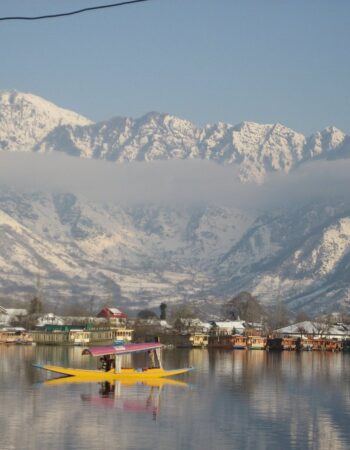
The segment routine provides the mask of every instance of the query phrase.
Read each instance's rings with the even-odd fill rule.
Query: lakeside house
[[[37,317],[36,322],[36,327],[44,327],[48,325],[56,325],[60,326],[69,325],[79,326],[83,327],[87,324],[92,325],[96,327],[108,327],[109,323],[107,319],[91,316],[59,316],[52,313],[46,313]]]
[[[107,320],[111,326],[126,326],[127,316],[127,315],[119,310],[120,309],[109,307],[104,307],[97,315],[98,318],[102,318]]]
[[[26,309],[14,308],[7,308],[0,306],[0,326],[9,326],[13,321],[17,321],[24,317],[28,315],[28,311]]]
[[[237,320],[233,321],[212,321],[210,322],[211,328],[211,334],[214,335],[224,336],[225,335],[231,335],[235,334],[240,335],[244,334],[246,328],[246,324],[245,321],[240,320]]]
[[[64,325],[65,323],[65,319],[52,313],[47,313],[37,318],[36,326],[40,327],[44,327],[46,325]]]
[[[341,323],[331,324],[323,323],[315,321],[303,321],[275,330],[273,334],[285,337],[302,337],[325,338],[341,340],[348,339],[350,338],[350,325],[345,324]]]
[[[175,321],[174,327],[180,330],[185,330],[188,332],[193,332],[208,333],[212,326],[210,322],[204,322],[197,318],[180,318]]]

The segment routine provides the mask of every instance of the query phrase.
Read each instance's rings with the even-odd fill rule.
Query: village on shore
[[[186,308],[177,310],[177,315],[170,320],[166,320],[166,303],[161,303],[159,316],[150,310],[142,310],[134,317],[130,317],[125,313],[114,307],[104,307],[96,315],[82,316],[57,315],[51,312],[39,312],[38,304],[31,310],[0,307],[0,344],[55,345],[76,345],[85,346],[109,343],[148,342],[156,339],[166,346],[174,347],[203,348],[267,350],[324,351],[350,351],[350,323],[339,321],[339,316],[335,315],[332,320],[303,320],[273,329],[267,329],[266,323],[257,320],[255,299],[244,292],[246,305],[252,310],[252,304],[255,308],[251,320],[229,319],[204,321],[187,312]],[[245,304],[240,297],[240,305]]]

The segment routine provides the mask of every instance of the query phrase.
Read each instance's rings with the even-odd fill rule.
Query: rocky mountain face
[[[58,126],[68,125],[75,126],[87,126],[92,122],[75,113],[62,109],[43,99],[31,94],[24,94],[13,91],[0,91],[0,149],[8,151],[31,151],[37,143],[47,136],[49,132]]]
[[[339,196],[332,206],[324,202],[305,203],[295,208],[286,208],[259,216],[243,237],[220,258],[216,273],[221,279],[221,285],[226,292],[239,287],[253,291],[259,297],[264,298],[265,303],[273,304],[277,298],[284,300],[292,310],[302,309],[311,312],[342,307],[349,308],[350,298],[349,280],[350,268],[349,254],[350,221],[350,201]]]
[[[199,128],[188,121],[167,114],[149,113],[139,119],[123,118],[118,117],[105,122],[95,123],[77,114],[60,108],[34,95],[14,92],[0,92],[0,149],[14,151],[32,151],[44,153],[56,151],[79,157],[101,159],[115,162],[146,161],[177,159],[199,159],[215,161],[222,164],[238,166],[242,180],[262,180],[265,173],[273,171],[287,172],[299,165],[310,160],[323,158],[334,159],[350,155],[350,137],[334,127],[330,127],[309,137],[296,132],[280,124],[266,125],[248,122],[235,125],[220,123]]]
[[[187,298],[200,299],[202,292],[210,287],[214,281],[211,274],[218,258],[228,246],[234,245],[240,238],[252,218],[239,212],[225,208],[201,207],[194,209],[177,209],[155,206],[137,206],[126,208],[105,204],[97,204],[71,194],[18,193],[2,190],[0,197],[0,226],[1,234],[0,280],[2,293],[10,295],[14,292],[23,294],[36,292],[36,274],[40,274],[45,297],[52,301],[73,297],[77,299],[95,297],[105,303],[111,298],[118,299],[119,304],[148,304],[157,307],[161,301],[175,301]]]
[[[231,207],[202,205],[177,207],[143,204],[124,207],[110,203],[94,202],[74,193],[21,192],[2,187],[0,193],[0,292],[2,296],[27,297],[35,292],[38,273],[46,299],[54,303],[68,299],[87,300],[93,296],[102,303],[114,301],[123,306],[158,306],[160,302],[197,301],[219,303],[243,289],[253,291],[263,302],[272,304],[282,298],[294,310],[302,309],[312,312],[350,306],[348,282],[350,267],[350,202],[342,192],[330,201],[304,202],[267,211],[251,211]],[[150,113],[138,119],[118,118],[96,124],[77,114],[62,109],[33,95],[3,91],[0,95],[0,147],[1,151],[62,152],[79,158],[102,159],[119,164],[135,161],[202,159],[237,167],[242,181],[253,180],[263,184],[265,175],[272,172],[291,173],[309,161],[347,158],[350,154],[350,138],[333,126],[308,138],[279,124],[266,125],[244,122],[235,126],[222,123],[199,128],[187,121],[166,114]]]
[[[288,173],[291,169],[304,162],[317,158],[335,157],[349,147],[348,136],[332,126],[308,138],[280,124],[267,125],[245,122],[235,126],[221,123],[199,128],[189,122],[167,114],[150,113],[138,119],[116,118],[106,122],[84,126],[61,125],[55,128],[33,147],[34,151],[42,152],[61,151],[73,156],[101,159],[118,162],[166,160],[173,159],[199,159],[213,161],[227,165],[238,165],[241,180],[262,181],[266,172],[281,171]]]

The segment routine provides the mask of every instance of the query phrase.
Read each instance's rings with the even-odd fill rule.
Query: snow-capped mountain
[[[119,162],[164,160],[173,159],[201,159],[215,161],[222,164],[239,166],[241,178],[245,180],[261,180],[266,172],[277,171],[287,172],[303,162],[321,158],[344,157],[344,152],[349,151],[350,137],[334,127],[330,127],[309,137],[307,137],[280,124],[266,125],[249,122],[243,122],[238,125],[220,123],[199,128],[190,122],[167,114],[149,113],[139,119],[123,118],[118,117],[104,122],[94,123],[78,114],[59,108],[35,95],[12,92],[0,92],[0,150],[48,152],[58,151],[74,156]]]
[[[0,149],[10,151],[31,151],[35,145],[57,126],[69,124],[73,126],[79,125],[84,126],[89,125],[91,122],[87,119],[73,112],[62,109],[47,101],[41,98],[31,94],[25,94],[14,91],[0,91]]]
[[[265,211],[206,204],[180,207],[144,204],[125,206],[94,201],[73,193],[25,192],[2,187],[0,193],[0,291],[2,295],[27,296],[35,291],[36,277],[40,274],[44,295],[53,302],[69,298],[83,301],[94,296],[103,303],[112,298],[125,305],[141,305],[158,306],[161,301],[171,302],[189,300],[221,302],[243,289],[252,290],[264,303],[273,303],[278,298],[285,300],[292,309],[304,309],[312,312],[334,308],[338,305],[349,307],[348,280],[350,268],[350,203],[343,192],[326,201],[302,202]],[[116,118],[96,124],[77,114],[62,109],[34,95],[3,91],[0,95],[0,150],[13,152],[62,153],[76,157],[109,161],[112,165],[141,160],[150,164],[156,160],[206,160],[238,168],[241,181],[253,180],[263,183],[265,175],[276,171],[288,176],[309,161],[340,159],[350,157],[350,137],[332,126],[308,138],[280,124],[267,125],[245,122],[235,126],[221,123],[200,128],[185,120],[166,114],[150,113],[138,119]]]
[[[334,127],[329,128],[309,138],[279,124],[267,125],[245,122],[235,126],[221,123],[207,126],[201,129],[187,121],[166,114],[150,113],[138,119],[116,118],[106,122],[85,126],[62,125],[55,128],[32,149],[40,152],[61,151],[70,155],[119,162],[164,160],[175,159],[201,159],[215,161],[222,164],[239,166],[240,175],[243,180],[262,180],[266,172],[277,171],[288,172],[302,162],[316,158],[326,157],[341,148],[346,136]]]

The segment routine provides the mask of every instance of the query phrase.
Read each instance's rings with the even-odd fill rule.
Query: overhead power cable
[[[73,11],[61,13],[53,14],[38,16],[18,16],[0,17],[0,21],[21,20],[33,21],[34,20],[42,20],[47,19],[64,17],[92,11],[97,10],[115,7],[150,1],[151,0],[130,0],[117,3],[89,7]]]

